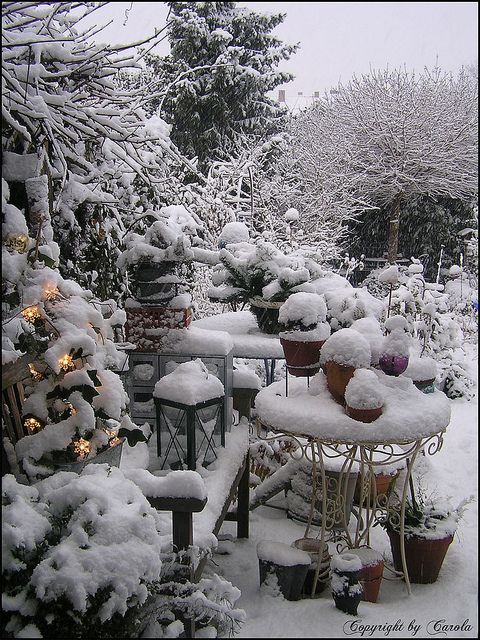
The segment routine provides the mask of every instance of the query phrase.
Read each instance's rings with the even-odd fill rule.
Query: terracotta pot
[[[305,597],[315,597],[321,594],[329,583],[330,561],[330,555],[328,551],[328,546],[324,542],[321,558],[320,568],[317,582],[314,594],[312,592],[316,570],[318,565],[319,553],[322,548],[322,544],[320,540],[312,538],[301,538],[293,541],[292,546],[308,553],[311,559],[311,564],[309,568],[303,585],[302,594]]]
[[[373,502],[373,481],[375,482],[375,485],[377,500],[379,496],[386,494],[389,488],[391,483],[395,476],[387,474],[380,473],[375,475],[372,481],[371,496],[371,505]],[[355,489],[354,500],[356,504],[359,504],[361,497],[361,479],[359,474],[357,479],[357,483]]]
[[[302,342],[280,338],[280,340],[285,356],[288,373],[296,377],[307,377],[312,376],[320,371],[320,350],[325,341]]]
[[[383,354],[379,359],[379,365],[382,370],[388,375],[398,376],[406,370],[408,366],[409,358],[408,356],[396,356],[387,354]]]
[[[350,366],[346,366],[338,364],[334,361],[326,361],[324,371],[327,378],[327,386],[334,399],[340,404],[344,405],[345,401],[344,396],[346,387],[355,372],[355,368]]]
[[[413,536],[405,537],[405,552],[406,562],[410,583],[427,584],[434,583],[437,579],[449,546],[453,540],[453,535],[438,539],[429,539]],[[394,564],[395,569],[401,572],[403,569],[401,560],[400,543],[400,534],[396,531],[391,530],[387,531],[390,541]]]
[[[368,547],[363,547],[358,549],[353,549],[350,551],[359,557],[362,563],[362,569],[360,570],[358,578],[363,588],[362,601],[377,602],[379,592],[383,576],[384,566],[384,561],[381,554]]]
[[[366,423],[370,423],[376,420],[382,413],[383,407],[381,407],[370,409],[359,409],[351,407],[347,405],[346,408],[346,412],[348,416],[357,421]]]

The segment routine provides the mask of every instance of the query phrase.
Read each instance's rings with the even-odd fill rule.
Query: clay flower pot
[[[383,575],[384,567],[384,561],[382,555],[369,547],[362,547],[357,549],[352,549],[352,553],[358,556],[362,562],[362,567],[358,575],[359,581],[363,588],[362,600],[375,603],[377,601]]]
[[[313,596],[312,593],[315,575],[322,546],[321,540],[313,538],[301,538],[293,541],[292,546],[308,553],[311,559],[311,564],[308,570],[304,583],[302,594],[306,597],[315,597],[322,593],[326,587],[329,581],[330,563],[330,555],[328,551],[328,545],[324,543],[322,551],[317,583]]]
[[[353,376],[355,369],[354,367],[341,365],[331,360],[326,362],[324,370],[327,378],[327,386],[334,399],[340,404],[344,404],[345,400],[344,396],[346,387],[348,383]]]
[[[453,540],[453,534],[442,538],[436,539],[418,537],[413,534],[405,538],[405,551],[406,563],[409,579],[411,583],[425,584],[435,583],[437,579],[449,546]],[[403,570],[402,565],[400,547],[400,533],[394,530],[386,530],[390,540],[395,569],[400,572]]]
[[[303,377],[312,376],[320,371],[320,365],[319,361],[320,355],[320,350],[325,341],[301,342],[280,337],[280,341],[284,352],[288,373],[296,377]]]
[[[382,413],[383,407],[374,408],[370,409],[359,409],[351,407],[347,404],[346,408],[346,412],[348,416],[355,420],[366,423],[370,423],[376,420]]]
[[[375,488],[377,499],[378,500],[379,496],[384,496],[387,492],[389,488],[391,483],[395,476],[389,474],[379,473],[374,475],[374,479],[372,479],[372,486],[375,482]],[[357,480],[356,488],[355,489],[354,500],[356,504],[359,504],[361,499],[361,480],[360,475]],[[371,505],[373,502],[373,485],[371,488]]]

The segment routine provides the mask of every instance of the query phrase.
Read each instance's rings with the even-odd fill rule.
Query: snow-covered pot
[[[379,363],[380,368],[388,375],[398,376],[406,370],[409,360],[409,344],[410,340],[406,330],[407,325],[404,316],[392,316],[385,324],[387,332],[382,345]]]
[[[278,334],[282,329],[282,325],[279,324],[278,318],[279,310],[283,302],[272,302],[264,300],[260,298],[253,298],[249,300],[250,306],[250,310],[255,317],[259,328],[263,333],[272,334]]]
[[[418,358],[410,358],[408,366],[404,372],[404,376],[411,378],[415,386],[424,393],[433,393],[435,390],[434,384],[437,374],[437,366],[434,359],[426,357],[420,357]]]
[[[329,338],[331,331],[330,326],[326,321],[327,309],[324,297],[316,293],[302,292],[292,293],[280,309],[278,320],[286,330],[279,334],[285,357],[287,369],[290,374],[297,377],[305,377],[315,375],[320,369],[320,351],[325,341]]]
[[[322,543],[320,539],[304,537],[296,540],[292,543],[292,546],[308,553],[311,559],[311,563],[306,576],[302,592],[305,597],[313,597],[318,595],[324,591],[330,579],[330,561],[331,557],[329,553],[327,543]],[[320,567],[315,591],[312,595],[312,591],[319,558],[320,558]]]
[[[259,562],[260,580],[260,584],[266,583],[270,577],[275,576],[280,590],[285,599],[295,601],[301,598],[303,587],[307,573],[311,563],[310,556],[306,552],[283,543],[266,540],[257,544],[257,554]]]
[[[345,404],[345,389],[357,368],[366,368],[370,366],[371,356],[370,344],[360,333],[352,329],[346,328],[334,333],[326,340],[321,350],[320,361],[327,378],[327,387],[336,401],[341,404]]]
[[[358,605],[362,598],[363,588],[359,581],[359,575],[362,568],[362,564],[360,558],[353,553],[344,553],[332,556],[331,563],[331,569],[332,573],[331,584],[332,594],[336,607],[346,613],[352,615],[357,615]]]
[[[151,262],[139,262],[135,271],[135,282],[137,287],[136,296],[139,300],[151,300],[164,303],[168,302],[176,296],[178,286],[181,282],[179,278],[174,274],[175,262],[161,262],[157,263]]]
[[[370,370],[362,368],[355,370],[354,375],[348,383],[345,391],[346,413],[352,418],[358,421],[369,423],[375,420],[382,414],[384,399],[383,393],[381,392],[376,374]]]
[[[428,584],[436,582],[438,576],[449,546],[453,540],[453,535],[449,535],[439,538],[427,538],[409,534],[404,540],[406,564],[408,572],[409,579],[411,583]],[[400,545],[400,532],[391,529],[386,531],[389,537],[395,569],[400,572],[403,570],[402,563]]]
[[[352,549],[352,553],[356,555],[360,558],[362,566],[358,577],[363,589],[361,600],[375,603],[377,601],[383,575],[384,567],[383,555],[369,547],[362,547],[360,548]]]

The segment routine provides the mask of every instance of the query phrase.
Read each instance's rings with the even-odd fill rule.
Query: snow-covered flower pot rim
[[[314,328],[309,330],[299,330],[283,331],[279,333],[279,337],[284,340],[298,342],[319,342],[327,340],[331,332],[330,325],[327,323],[321,323]]]
[[[366,338],[357,331],[353,329],[346,328],[333,333],[325,342],[321,349],[320,358],[321,365],[331,361],[335,362],[340,365],[358,368],[369,368],[371,361],[371,348],[369,343]]]
[[[381,408],[384,404],[385,398],[377,376],[372,370],[362,368],[356,370],[353,376],[348,383],[345,390],[345,401],[348,406],[355,409],[374,409]]]

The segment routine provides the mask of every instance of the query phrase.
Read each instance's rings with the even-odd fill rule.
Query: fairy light
[[[90,442],[82,438],[78,440],[73,442],[74,448],[74,452],[81,458],[85,458],[89,454],[90,450]]]
[[[33,417],[30,417],[26,419],[25,418],[24,425],[27,429],[29,432],[34,433],[39,430],[41,429],[42,425],[37,419]]]
[[[74,368],[75,366],[72,357],[68,354],[63,355],[58,361],[59,367],[65,371],[67,371]]]
[[[31,375],[34,381],[40,381],[43,377],[41,373],[35,369],[34,364],[30,363],[29,362],[28,367]]]
[[[77,412],[77,411],[73,405],[71,403],[67,402],[66,404],[67,408],[70,412],[70,415],[74,416]]]
[[[29,239],[27,235],[23,234],[15,234],[17,235],[10,234],[4,242],[4,245],[9,249],[15,250],[20,253],[24,253],[27,248]]]
[[[116,446],[121,441],[118,437],[117,432],[112,430],[106,429],[104,429],[105,432],[109,439],[108,443],[110,447]]]
[[[59,297],[60,293],[58,289],[55,285],[47,285],[43,292],[44,294],[44,298],[49,301],[53,301],[57,299]]]
[[[31,306],[22,310],[21,314],[24,319],[29,322],[33,324],[36,320],[41,318],[42,317],[40,311],[40,309],[36,306]]]

